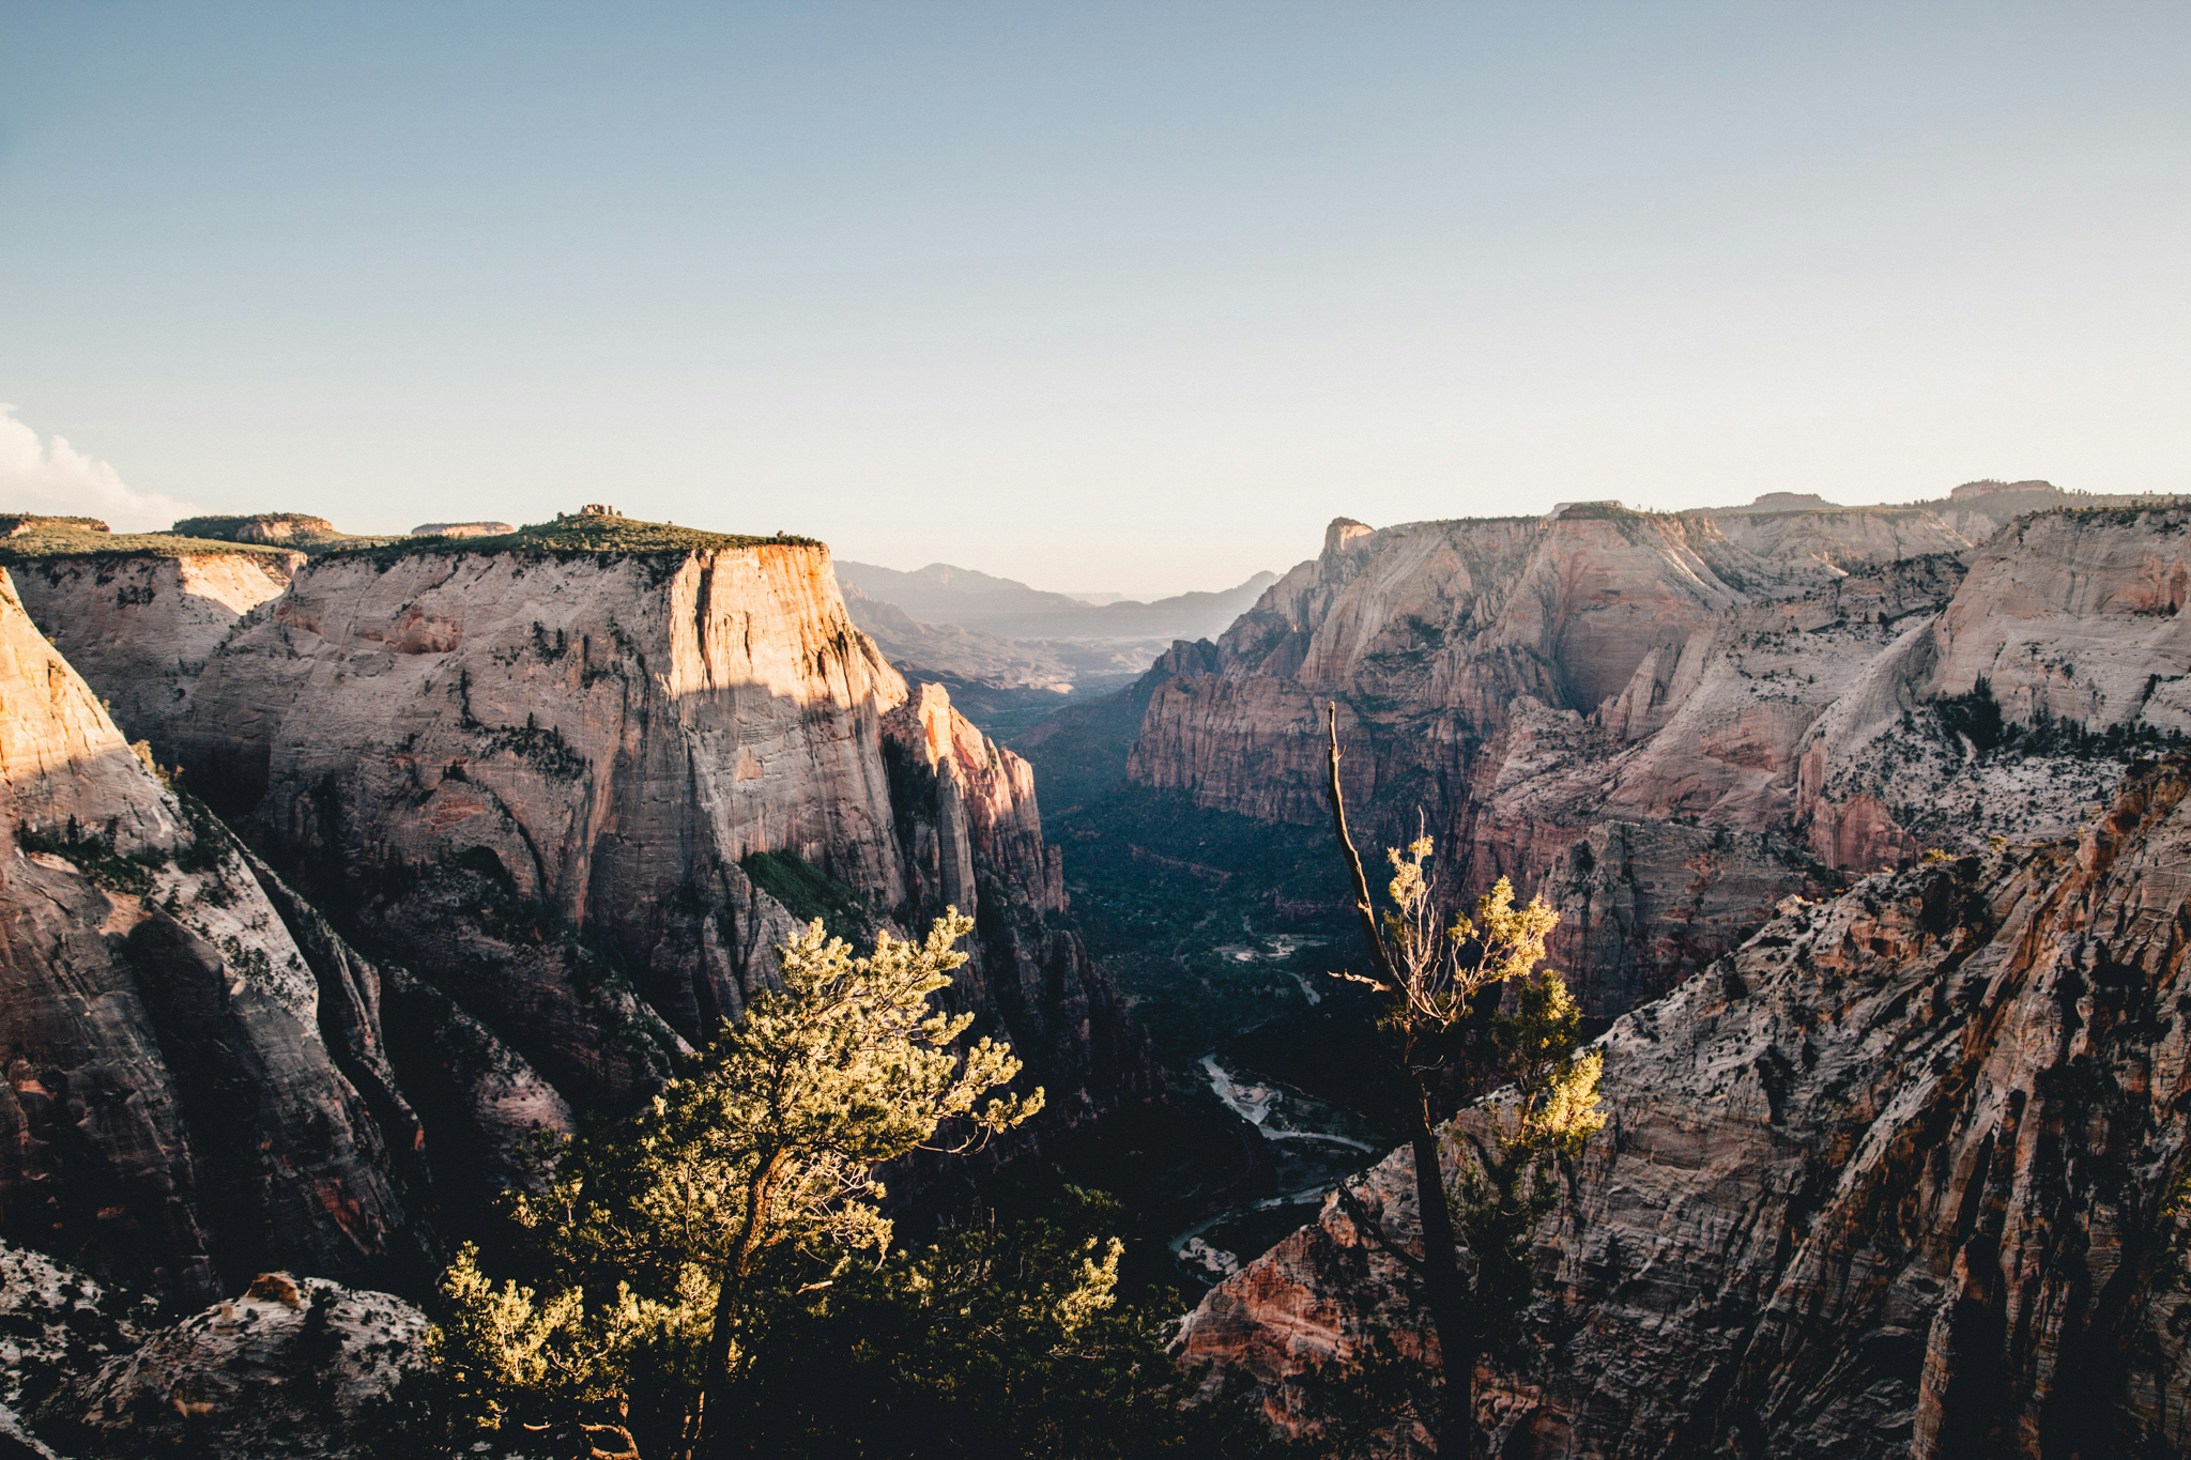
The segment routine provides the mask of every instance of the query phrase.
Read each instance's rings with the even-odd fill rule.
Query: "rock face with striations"
[[[1608,1126],[1581,1162],[1569,1207],[1538,1234],[1538,1294],[1518,1353],[1480,1370],[1480,1415],[1500,1456],[1888,1456],[2181,1454],[2191,1443],[2191,1338],[2181,1320],[2191,1291],[2169,1252],[2168,1196],[2191,1168],[2191,1001],[2184,930],[2191,921],[2191,766],[2182,758],[2134,771],[2108,811],[2078,837],[1879,875],[1824,903],[1789,906],[1748,942],[1663,1000],[1624,1017],[1603,1040]],[[1402,1352],[1435,1351],[1391,1252],[1415,1241],[1412,1179],[1404,1149],[1350,1184],[1350,1196],[1212,1292],[1185,1326],[1184,1354],[1251,1377],[1281,1420],[1314,1430],[1322,1378],[1342,1378],[1372,1332],[1398,1335]]]
[[[339,1275],[411,1272],[432,1237],[406,1213],[397,1145],[416,1135],[407,1107],[393,1092],[372,1015],[380,993],[374,969],[338,945],[300,947],[241,849],[215,820],[165,787],[132,751],[84,682],[34,628],[5,573],[0,573],[0,1049],[0,1235],[176,1300],[203,1300],[272,1259]]]
[[[12,569],[17,591],[36,622],[65,657],[98,688],[118,724],[134,739],[153,733],[172,715],[207,659],[245,615],[281,592],[304,557],[298,553],[260,549],[214,550],[209,543],[201,550],[149,551],[129,555],[88,552],[17,561]]]
[[[1036,805],[1033,767],[997,745],[955,710],[942,686],[923,684],[883,718],[883,746],[911,898],[907,910],[918,924],[952,904],[974,915],[977,925],[969,965],[957,978],[954,999],[1005,1032],[1041,1077],[1065,1118],[1076,1120],[1123,1095],[1147,1090],[1150,1074],[1142,1033],[1128,1018],[1112,983],[1092,962],[1070,920],[1060,850],[1045,841]]]
[[[847,932],[917,925],[952,901],[978,919],[977,947],[961,995],[1015,1045],[1068,1118],[1111,1100],[1140,1076],[1141,1056],[1120,1004],[1073,934],[1025,765],[985,740],[932,689],[917,699],[847,618],[823,547],[797,541],[727,539],[621,522],[591,529],[560,524],[518,545],[451,542],[320,556],[218,650],[152,741],[335,924],[403,977],[387,1011],[398,1076],[427,1119],[430,1152],[451,1191],[491,1170],[544,1111],[625,1109],[774,974],[772,949],[803,916],[822,915]],[[517,1064],[505,1077],[473,1051],[470,1030],[505,1047]]]
[[[1928,846],[1973,846],[1985,835],[2065,830],[2115,781],[2133,749],[2191,726],[2191,682],[2176,608],[2186,508],[2059,512],[2018,523],[1979,548],[1943,515],[1921,508],[1643,515],[1585,503],[1550,518],[1415,524],[1381,531],[1335,522],[1321,557],[1294,570],[1214,645],[1163,665],[1128,768],[1135,782],[1262,819],[1316,825],[1324,816],[1321,723],[1326,702],[1338,702],[1349,791],[1374,837],[1404,841],[1424,813],[1465,895],[1504,875],[1552,897],[1567,914],[1555,948],[1593,1010],[1618,1013],[1736,943],[1788,892],[1815,894]]]

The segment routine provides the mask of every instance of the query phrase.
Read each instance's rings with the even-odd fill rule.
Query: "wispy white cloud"
[[[119,532],[164,527],[195,510],[192,504],[162,494],[138,491],[126,485],[113,465],[79,451],[58,435],[43,439],[31,426],[15,418],[15,406],[0,403],[0,511],[23,511],[99,517]]]

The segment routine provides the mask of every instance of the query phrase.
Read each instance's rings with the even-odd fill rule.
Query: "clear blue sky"
[[[706,527],[819,534],[845,555],[906,567],[943,558],[1064,590],[1213,587],[1309,555],[1333,514],[1375,522],[1531,510],[1580,496],[1672,507],[1808,489],[1842,501],[1906,500],[1982,475],[2039,476],[2094,490],[2191,489],[2191,4],[1035,4],[713,5],[0,3],[0,402],[0,493],[96,479],[117,511],[309,509],[361,531],[461,516],[534,520],[586,498]]]

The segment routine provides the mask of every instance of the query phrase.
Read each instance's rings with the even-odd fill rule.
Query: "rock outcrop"
[[[329,520],[308,513],[274,512],[248,515],[219,515],[185,518],[174,523],[169,532],[179,537],[212,539],[278,546],[312,547],[344,540],[351,535],[340,532]]]
[[[169,1452],[259,1457],[263,1460],[348,1460],[389,1430],[396,1390],[422,1366],[425,1316],[401,1298],[276,1271],[257,1275],[241,1295],[143,1336],[132,1350],[74,1377],[44,1408],[39,1428],[77,1457],[130,1456]]]
[[[302,942],[320,911],[386,972],[379,1006],[394,1082],[418,1111],[445,1199],[496,1177],[531,1127],[626,1108],[774,974],[772,949],[802,917],[824,915],[850,933],[916,925],[954,901],[979,924],[965,995],[992,1031],[1010,1037],[1063,1116],[1095,1110],[1138,1081],[1140,1057],[1116,997],[1073,933],[1025,765],[983,738],[932,688],[917,698],[847,617],[822,546],[791,541],[725,539],[618,521],[554,526],[520,543],[447,540],[318,556],[229,635],[144,735],[264,856]]]
[[[2191,725],[2178,591],[2186,508],[2060,512],[2024,521],[1979,548],[1942,514],[1920,508],[1649,514],[1581,503],[1550,518],[1413,524],[1375,532],[1342,519],[1319,558],[1294,570],[1215,644],[1160,671],[1127,771],[1138,784],[1262,819],[1312,825],[1324,818],[1321,725],[1325,703],[1338,702],[1350,792],[1373,836],[1396,843],[1426,819],[1464,896],[1505,875],[1555,898],[1569,914],[1555,948],[1593,1010],[1616,1014],[1738,942],[1787,893],[1816,894],[1929,846],[1968,847],[1989,834],[2052,834],[2071,826],[2115,781],[2132,751]]]
[[[9,1460],[47,1459],[54,1453],[32,1432],[29,1421],[71,1379],[96,1371],[108,1360],[132,1350],[154,1318],[154,1302],[134,1298],[44,1255],[0,1241],[0,1455]]]
[[[0,512],[0,540],[30,539],[49,533],[110,535],[110,527],[104,520],[86,516],[62,516],[34,513]]]
[[[1602,1041],[1609,1124],[1579,1165],[1568,1207],[1538,1235],[1538,1294],[1520,1350],[1482,1367],[1480,1415],[1500,1456],[2040,1456],[2180,1454],[2191,1444],[2191,1299],[2167,1202],[2191,1167],[2191,986],[2186,985],[2191,902],[2191,764],[2180,758],[2134,771],[2109,809],[2073,840],[1993,850],[1873,877],[1821,904],[1790,904],[1755,936],[1665,999],[1624,1017]],[[1392,1252],[1414,1242],[1413,1184],[1404,1150],[1351,1183],[1347,1198],[1212,1292],[1185,1326],[1183,1353],[1260,1384],[1275,1418],[1314,1431],[1325,1394],[1381,1333],[1402,1353],[1436,1352]]]
[[[202,808],[174,794],[131,749],[88,687],[34,628],[5,573],[0,573],[0,1060],[0,1235],[177,1301],[203,1301],[272,1259],[342,1276],[412,1270],[433,1238],[411,1219],[385,1129],[407,1130],[400,1101],[384,1097],[382,1112],[352,1078],[376,1083],[354,1022],[378,998],[374,969],[336,942],[308,950],[290,932],[231,836]]]
[[[258,1273],[237,1296],[166,1324],[158,1323],[153,1300],[133,1296],[45,1256],[0,1243],[0,1456],[95,1460],[171,1453],[311,1460],[358,1455],[389,1435],[400,1385],[420,1370],[425,1320],[420,1311],[395,1296],[277,1272]]]

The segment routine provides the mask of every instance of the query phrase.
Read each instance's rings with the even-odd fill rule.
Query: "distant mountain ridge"
[[[1276,573],[1262,572],[1227,590],[1185,593],[1151,601],[1123,600],[1100,604],[966,568],[937,563],[910,572],[841,559],[836,565],[840,582],[868,598],[892,605],[924,623],[952,625],[1015,639],[1198,638],[1221,632],[1278,579]]]
[[[1100,603],[941,562],[909,572],[839,559],[835,567],[852,619],[897,665],[948,684],[970,712],[1003,737],[1047,714],[1063,696],[1124,685],[1179,641],[1218,634],[1253,606],[1277,576],[1266,571],[1229,590],[1181,594],[1149,602],[1122,599]]]
[[[909,571],[839,559],[839,581],[855,583],[872,596],[912,609],[921,607],[939,619],[942,612],[963,607],[967,599],[980,599],[986,607],[1061,611],[1090,606],[1069,595],[1035,589],[1022,582],[940,562]]]

